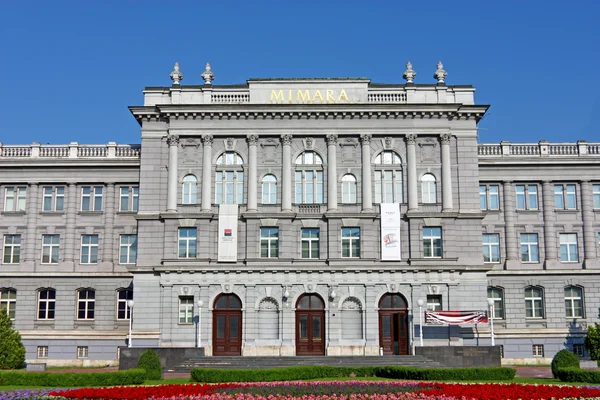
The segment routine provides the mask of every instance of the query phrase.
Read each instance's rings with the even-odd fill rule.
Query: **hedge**
[[[561,382],[575,382],[596,383],[600,383],[600,371],[594,370],[586,370],[573,367],[567,368],[561,368],[557,370],[557,375]]]
[[[71,387],[114,386],[142,384],[146,378],[146,371],[142,369],[131,369],[124,371],[97,373],[63,373],[33,372],[18,372],[12,371],[0,372],[0,386],[6,385],[25,386]]]
[[[269,369],[250,369],[246,370],[197,368],[191,371],[192,381],[208,383],[278,381],[363,376],[373,376],[397,379],[424,380],[513,380],[516,371],[511,368],[496,367],[490,368],[427,368],[398,366],[376,367],[345,367],[323,366],[301,366]]]

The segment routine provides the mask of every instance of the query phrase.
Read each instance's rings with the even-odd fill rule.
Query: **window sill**
[[[132,211],[126,210],[128,211],[119,210],[121,211],[117,211],[116,214],[130,215],[134,215],[138,213],[138,211]]]
[[[580,262],[578,261],[560,261],[561,264],[577,264]]]
[[[0,213],[0,215],[15,216],[26,215],[26,211],[4,211]]]
[[[555,212],[560,213],[575,214],[581,210],[575,209],[555,209]]]
[[[181,326],[191,326],[195,324],[193,322],[187,323],[182,323],[180,322],[176,325]]]
[[[489,262],[484,261],[484,264],[497,265],[502,263],[499,261],[487,261]]]
[[[42,215],[62,215],[66,214],[65,211],[40,211],[39,214]]]
[[[518,213],[537,213],[541,211],[540,209],[516,209],[514,210]]]
[[[103,211],[92,211],[82,210],[78,212],[78,215],[101,215],[105,212]]]

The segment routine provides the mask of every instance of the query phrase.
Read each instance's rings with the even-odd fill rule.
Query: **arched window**
[[[436,192],[436,180],[433,174],[428,173],[423,175],[421,179],[422,197],[422,203],[437,203]]]
[[[238,296],[234,294],[221,294],[215,301],[214,309],[233,309],[237,310],[242,308],[242,303]]]
[[[387,293],[380,299],[379,306],[380,309],[407,309],[407,303],[403,296],[399,294],[395,293]]]
[[[235,152],[225,152],[217,158],[215,186],[216,188],[216,197],[215,202],[218,204],[243,204],[244,194],[244,182],[243,159]]]
[[[129,289],[121,289],[117,291],[117,320],[130,320],[130,314],[131,310],[128,306],[128,301],[133,299],[133,290],[128,288]]]
[[[0,310],[5,309],[7,314],[11,320],[15,318],[16,304],[16,298],[17,294],[16,290],[7,288],[2,288],[0,291]]]
[[[355,297],[348,297],[342,304],[341,312],[342,326],[342,339],[363,339],[362,305],[359,299]]]
[[[525,298],[526,314],[526,318],[544,318],[544,304],[543,289],[539,287],[527,287],[525,290]]]
[[[274,175],[268,174],[263,177],[262,184],[262,204],[276,204],[277,198],[277,180]]]
[[[568,318],[583,318],[584,313],[583,310],[583,291],[581,287],[573,286],[569,286],[564,288],[564,296],[566,316]]]
[[[194,175],[187,175],[183,178],[182,193],[182,204],[197,204],[197,179]]]
[[[496,319],[504,319],[504,309],[503,292],[503,288],[493,287],[488,287],[487,292],[487,296],[488,300],[493,300],[493,305],[491,318]]]
[[[342,179],[342,203],[350,204],[354,204],[357,200],[356,191],[356,179],[354,175],[350,174],[345,174]]]
[[[77,319],[80,320],[93,320],[95,316],[95,290],[91,289],[82,289],[77,292],[78,294]]]
[[[279,309],[277,301],[271,297],[266,297],[259,303],[258,318],[258,335],[260,339],[279,339]]]
[[[38,291],[38,320],[54,320],[55,316],[55,311],[56,291],[53,289],[42,289]]]
[[[305,151],[297,157],[295,164],[296,164],[295,178],[296,200],[296,204],[322,204],[324,201],[324,195],[323,172],[322,166],[323,162],[321,157],[315,152],[311,151]]]
[[[403,202],[402,165],[401,158],[396,152],[387,150],[378,154],[375,159],[375,203],[399,203]]]

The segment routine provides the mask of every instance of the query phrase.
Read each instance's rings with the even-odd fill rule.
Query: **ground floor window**
[[[37,349],[37,358],[48,358],[48,346],[38,346]]]
[[[88,346],[78,346],[77,349],[77,358],[80,359],[88,358]]]
[[[534,344],[532,347],[533,358],[534,357],[544,357],[544,346],[539,344]]]

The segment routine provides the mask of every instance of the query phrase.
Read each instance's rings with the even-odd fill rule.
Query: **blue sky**
[[[107,143],[139,143],[139,127],[126,106],[143,104],[141,89],[146,86],[168,86],[174,61],[180,62],[185,84],[200,84],[204,64],[211,61],[217,84],[243,83],[250,77],[369,77],[373,82],[405,83],[401,76],[409,59],[418,73],[416,83],[432,83],[436,61],[442,60],[448,73],[447,84],[472,84],[477,88],[476,102],[492,106],[486,118],[480,122],[480,142],[519,141],[600,141],[600,129],[591,122],[600,117],[600,2],[596,1],[413,1],[339,1],[335,0],[271,1],[143,1],[139,0],[99,1],[0,1],[0,73],[4,95],[0,96],[0,142],[7,143]]]

